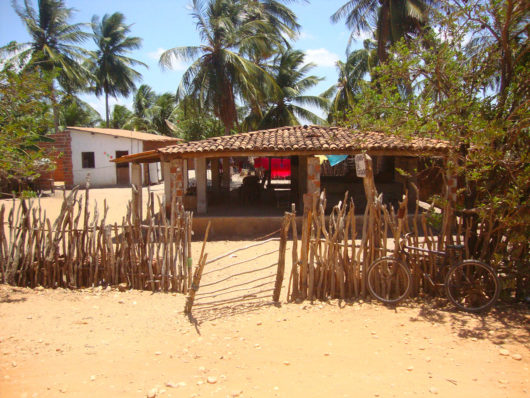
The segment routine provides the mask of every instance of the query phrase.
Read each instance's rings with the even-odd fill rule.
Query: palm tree
[[[133,98],[133,109],[136,116],[141,117],[145,117],[146,113],[154,104],[157,99],[157,95],[150,86],[146,84],[141,84],[143,85],[139,86]]]
[[[377,63],[376,48],[376,42],[370,39],[366,39],[363,44],[363,48],[348,54],[346,62],[338,61],[337,68],[339,73],[338,82],[327,91],[327,96],[332,97],[328,119],[331,122],[340,119],[345,119],[347,116],[347,112],[355,102],[357,96],[362,92],[362,88],[365,82],[364,77],[371,72]]]
[[[272,73],[278,86],[280,87],[281,93],[277,95],[271,92],[272,103],[260,124],[260,128],[271,128],[289,125],[300,125],[298,118],[302,118],[316,124],[326,124],[326,121],[304,107],[308,105],[326,110],[330,102],[323,96],[315,96],[303,95],[304,92],[318,84],[322,79],[315,76],[305,76],[314,66],[312,63],[304,64],[304,59],[305,55],[302,51],[289,49],[284,51],[277,56],[272,67]]]
[[[119,95],[125,96],[135,89],[135,81],[141,79],[141,74],[131,67],[138,65],[148,67],[144,63],[126,56],[132,50],[140,48],[142,39],[128,36],[130,32],[130,25],[125,25],[125,16],[121,13],[117,12],[111,15],[105,14],[101,21],[95,15],[92,20],[92,27],[94,34],[94,40],[97,46],[97,50],[93,52],[92,58],[89,62],[90,67],[95,79],[95,84],[94,91],[97,96],[105,94],[106,120],[106,125],[109,126],[109,109],[108,100],[109,96],[117,97]]]
[[[133,115],[131,111],[125,106],[116,104],[114,105],[112,113],[111,113],[109,122],[102,123],[102,127],[112,128],[117,129],[122,129],[127,128],[127,124],[131,119]]]
[[[388,57],[388,47],[403,38],[409,38],[414,35],[419,34],[425,28],[428,17],[428,7],[436,2],[433,0],[349,0],[331,16],[331,21],[335,23],[345,18],[347,27],[353,31],[350,37],[350,43],[355,34],[359,34],[361,31],[368,32],[375,30],[375,35],[377,39],[377,54],[379,62],[385,62]]]
[[[275,52],[282,47],[290,47],[289,40],[295,38],[301,27],[298,23],[295,13],[282,3],[294,3],[298,0],[286,0],[282,1],[272,0],[239,0],[243,7],[246,21],[260,21],[270,29],[269,34],[271,38],[269,50]],[[251,47],[249,57],[257,63],[270,57],[274,53],[251,53],[256,49]]]
[[[38,0],[36,10],[31,4],[29,0],[25,0],[23,8],[14,0],[12,4],[15,11],[25,24],[27,30],[31,37],[31,41],[26,43],[17,43],[13,42],[2,48],[1,52],[11,56],[11,61],[25,68],[36,69],[47,75],[57,79],[63,87],[78,88],[84,84],[88,75],[79,62],[86,55],[86,51],[76,45],[87,39],[88,34],[81,29],[86,25],[81,23],[73,24],[68,23],[74,11],[72,8],[67,8],[62,0]],[[57,95],[53,80],[51,80],[50,94],[54,116],[54,125],[57,132],[59,123],[59,113],[57,107]]]
[[[165,93],[158,96],[153,106],[148,110],[148,114],[151,128],[150,132],[154,132],[162,135],[173,136],[174,131],[167,122],[167,121],[171,122],[176,108],[176,99],[174,94],[169,93]]]
[[[61,126],[79,126],[90,127],[98,125],[101,121],[101,117],[99,113],[87,103],[81,100],[77,97],[73,95],[67,95],[60,101],[60,118]]]
[[[131,129],[142,131],[147,131],[149,128],[149,123],[147,115],[149,111],[154,105],[157,98],[157,95],[149,85],[141,84],[136,91],[133,97],[133,114],[131,118],[127,123],[125,127]]]
[[[151,133],[173,136],[174,129],[170,127],[176,108],[176,99],[174,94],[169,93],[165,93],[161,95],[157,95],[149,86],[144,84],[139,87],[134,96],[133,101],[133,105],[134,113],[129,121],[125,124],[124,128],[131,128]]]
[[[243,1],[223,0],[211,0],[206,6],[202,0],[193,0],[193,10],[192,14],[204,43],[199,46],[178,47],[168,50],[161,55],[160,64],[164,67],[171,67],[174,59],[193,61],[191,65],[184,73],[177,92],[178,99],[190,96],[196,98],[200,107],[212,111],[222,122],[227,134],[237,122],[236,96],[250,100],[258,95],[259,88],[258,83],[265,81],[274,86],[274,82],[265,70],[240,54],[267,53],[271,47],[272,28],[261,19],[247,18]]]

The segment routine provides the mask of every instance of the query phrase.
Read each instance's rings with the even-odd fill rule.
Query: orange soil
[[[134,291],[124,292],[108,289],[87,289],[79,291],[23,289],[0,285],[0,355],[0,397],[7,397],[143,397],[147,396],[188,397],[206,396],[279,397],[397,397],[437,395],[443,397],[525,397],[530,386],[528,315],[521,310],[495,310],[485,318],[414,303],[393,310],[371,303],[357,303],[338,306],[338,302],[260,307],[216,319],[203,313],[201,323],[194,325],[182,313],[185,298],[180,295]]]

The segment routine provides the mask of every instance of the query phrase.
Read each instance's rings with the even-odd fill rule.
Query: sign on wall
[[[355,161],[356,173],[357,177],[363,178],[366,177],[365,156],[364,154],[358,154],[356,155],[355,156]]]

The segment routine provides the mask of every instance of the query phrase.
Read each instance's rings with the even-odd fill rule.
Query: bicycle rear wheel
[[[368,269],[367,278],[367,286],[371,295],[378,300],[386,304],[396,304],[400,302],[408,296],[411,286],[411,273],[407,266],[397,259],[393,257],[382,257],[371,264]]]
[[[445,285],[447,296],[454,305],[461,310],[469,312],[480,312],[489,310],[494,304],[498,298],[500,291],[499,281],[495,272],[490,266],[475,260],[466,260],[461,263],[451,268],[446,276]]]

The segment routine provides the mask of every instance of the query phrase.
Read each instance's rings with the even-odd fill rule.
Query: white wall
[[[115,158],[117,151],[126,151],[130,154],[142,152],[143,142],[138,140],[120,137],[114,138],[114,136],[85,132],[81,132],[70,130],[71,136],[73,173],[74,185],[83,184],[85,183],[87,175],[90,174],[91,186],[109,186],[116,185],[116,164],[109,161]],[[94,152],[95,168],[83,168],[81,152]]]
[[[145,164],[149,166],[149,171],[150,183],[153,184],[158,184],[159,182],[162,178],[161,171],[161,167],[159,161],[154,163]]]

